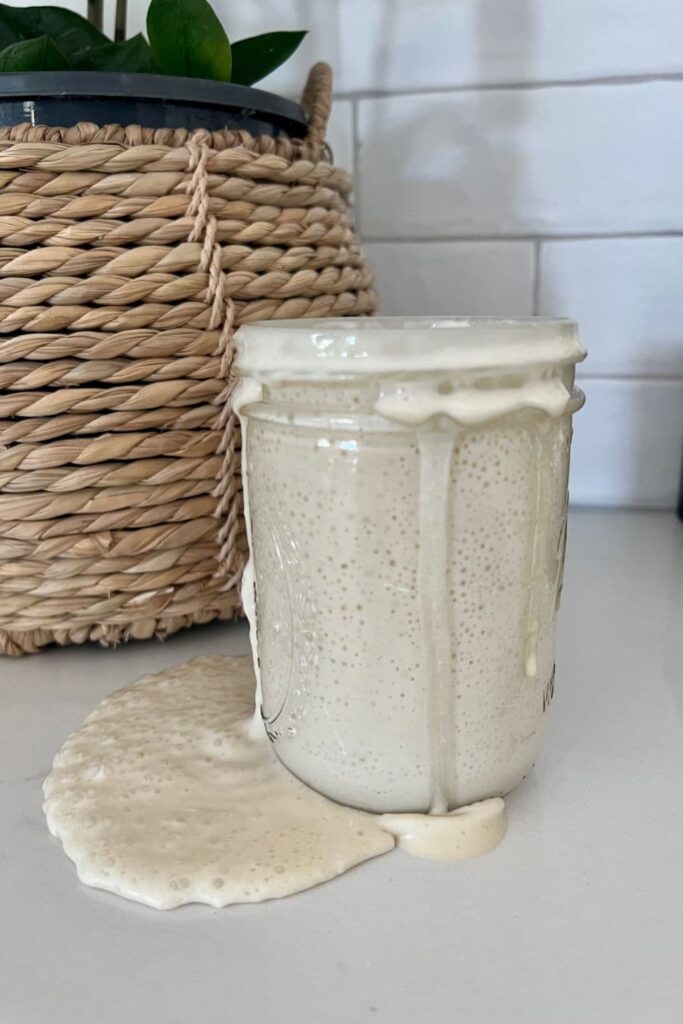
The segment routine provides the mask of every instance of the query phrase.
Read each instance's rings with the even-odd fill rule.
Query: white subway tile
[[[359,102],[361,221],[365,235],[381,239],[459,235],[598,233],[683,229],[683,81],[620,85],[580,86],[522,90],[491,90],[370,99]]]
[[[586,406],[575,415],[570,482],[570,498],[576,504],[674,508],[676,500],[683,448],[683,382],[584,380],[580,383],[587,396]]]
[[[683,70],[683,5],[677,0],[476,0],[341,0],[341,40],[340,87],[346,90],[395,91],[469,84],[571,80],[606,76],[679,72]]]
[[[637,238],[556,242],[544,243],[541,248],[540,273],[540,312],[549,315],[566,315],[578,320],[583,340],[589,351],[589,359],[581,366],[585,372],[601,375],[683,376],[683,238]]]
[[[366,255],[375,271],[381,311],[385,314],[407,315],[504,314],[523,316],[531,314],[533,301],[534,249],[532,242],[446,242],[432,243],[372,243],[365,246]]]

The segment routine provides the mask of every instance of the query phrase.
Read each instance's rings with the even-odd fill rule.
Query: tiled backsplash
[[[683,82],[472,90],[358,100],[360,222],[367,237],[396,238],[546,236],[668,231],[673,219],[683,224],[683,195],[680,173],[683,168]]]
[[[683,446],[683,44],[683,4],[675,0],[362,0],[340,0],[328,10],[327,57],[338,64],[338,99],[331,138],[341,162],[353,151],[357,188],[357,219],[369,258],[375,267],[383,312],[571,315],[578,320],[591,357],[578,370],[588,405],[576,418],[570,494],[576,504],[674,507]]]
[[[589,403],[576,418],[571,490],[576,503],[673,507],[683,444],[683,5],[682,0],[239,0],[212,0],[234,38],[274,28],[307,28],[311,31],[296,58],[266,81],[265,87],[297,97],[311,62],[325,58],[335,67],[337,95],[330,136],[337,161],[356,172],[358,225],[377,274],[384,312],[574,315],[591,354],[579,372]],[[129,4],[133,32],[144,27],[145,0]],[[67,0],[80,11],[85,0]]]

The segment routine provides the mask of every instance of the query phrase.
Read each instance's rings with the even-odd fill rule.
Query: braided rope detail
[[[374,311],[375,298],[349,214],[350,177],[331,164],[324,136],[329,109],[329,69],[313,69],[304,102],[311,121],[308,139],[254,138],[243,132],[193,132],[82,124],[63,129],[24,125],[0,129],[0,653],[21,654],[51,643],[117,643],[131,637],[165,636],[193,623],[233,617],[240,610],[237,586],[246,556],[240,469],[240,430],[229,401],[234,384],[232,333],[239,324],[262,319],[360,315]]]
[[[192,196],[188,212],[195,218],[189,242],[203,241],[199,264],[201,270],[209,275],[208,293],[213,297],[210,326],[213,331],[222,323],[218,346],[219,376],[223,386],[215,401],[218,407],[215,427],[221,438],[218,448],[220,460],[216,486],[213,495],[218,499],[214,513],[220,524],[218,534],[219,554],[214,579],[220,580],[224,590],[231,590],[238,583],[247,555],[238,549],[237,540],[243,508],[241,497],[241,488],[238,483],[240,471],[240,449],[237,441],[239,429],[237,419],[231,408],[230,398],[235,381],[231,372],[234,356],[232,337],[235,321],[235,305],[228,293],[228,275],[222,270],[222,251],[217,239],[217,221],[209,206],[207,168],[210,155],[207,138],[197,138],[188,143],[192,176],[188,189]]]

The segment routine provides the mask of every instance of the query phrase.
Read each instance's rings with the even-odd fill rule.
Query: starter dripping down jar
[[[444,812],[513,789],[533,766],[542,739],[554,682],[554,626],[563,573],[571,417],[584,401],[574,382],[575,364],[586,355],[573,322],[564,320],[379,318],[264,323],[241,327],[236,336],[238,385],[233,399],[243,431],[243,473],[251,557],[244,590],[256,652],[261,716],[278,757],[298,778],[336,801],[375,812]]]

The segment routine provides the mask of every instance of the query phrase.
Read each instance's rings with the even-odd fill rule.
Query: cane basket
[[[350,175],[334,166],[324,139],[332,92],[329,67],[314,66],[302,100],[309,117],[309,136],[301,140],[231,131],[212,132],[80,124],[65,128],[24,125],[0,129],[0,652],[11,656],[36,651],[46,645],[96,641],[109,646],[129,638],[163,637],[191,624],[233,618],[240,610],[238,586],[247,548],[242,514],[239,425],[230,407],[233,330],[243,322],[269,319],[370,314],[376,301],[350,217]]]

